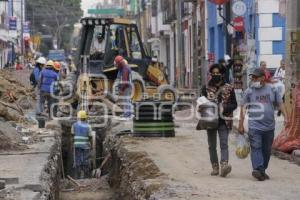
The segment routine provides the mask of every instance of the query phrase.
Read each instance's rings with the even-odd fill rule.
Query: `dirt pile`
[[[16,129],[11,126],[10,123],[8,123],[4,121],[0,121],[0,150],[3,149],[9,150],[10,149],[15,149],[19,147],[18,143],[22,142],[21,141],[21,136],[17,133]]]
[[[28,110],[33,108],[33,91],[29,88],[22,85],[19,81],[19,77],[10,72],[6,70],[0,70],[0,150],[17,150],[24,149],[18,144],[22,141],[22,137],[18,132],[17,134],[16,128],[11,125],[19,123],[25,124],[29,122],[26,115],[26,113]],[[27,78],[28,74],[25,72],[21,75]]]

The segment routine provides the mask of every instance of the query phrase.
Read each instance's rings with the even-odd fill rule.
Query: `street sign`
[[[10,17],[9,20],[9,30],[16,30],[17,28],[17,17]]]
[[[247,5],[242,1],[237,1],[233,3],[232,8],[232,12],[237,16],[241,16],[245,15],[245,14],[247,10]]]
[[[218,5],[221,5],[229,2],[231,0],[208,0],[211,2]]]
[[[243,32],[244,30],[244,18],[240,16],[239,17],[235,17],[233,20],[234,30],[235,28],[236,32]]]
[[[30,23],[31,22],[28,21],[24,22],[23,28],[23,32],[26,33],[30,33],[30,26],[29,28]]]
[[[116,8],[113,8],[109,9],[88,9],[88,14],[106,15],[116,15],[123,16],[125,14],[125,10],[123,9]]]

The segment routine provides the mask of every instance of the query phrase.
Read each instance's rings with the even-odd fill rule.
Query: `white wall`
[[[268,13],[278,13],[279,11],[279,0],[258,0],[258,12],[259,14]]]
[[[258,63],[261,61],[266,61],[268,67],[273,68],[278,67],[283,56],[284,55],[277,55],[273,54],[273,41],[282,41],[283,39],[283,27],[273,27],[273,14],[275,13],[279,13],[279,0],[257,0],[257,11],[259,19],[258,37],[259,49],[260,54],[258,57]]]
[[[259,58],[259,62],[261,61],[265,61],[267,63],[267,67],[270,68],[276,68],[280,66],[280,62],[283,58],[283,56],[281,55],[260,55]]]

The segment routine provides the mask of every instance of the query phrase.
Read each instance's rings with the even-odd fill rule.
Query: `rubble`
[[[27,141],[28,133],[21,134],[16,131],[17,124],[28,125],[36,123],[33,118],[33,117],[28,114],[29,110],[33,108],[33,102],[34,104],[33,95],[33,91],[28,87],[24,86],[14,77],[13,73],[6,70],[0,70],[0,151],[7,150],[22,150],[26,149],[26,146],[22,145],[22,137]],[[26,72],[24,72],[23,76],[27,76]]]

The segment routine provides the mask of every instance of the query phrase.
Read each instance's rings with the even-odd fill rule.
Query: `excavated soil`
[[[60,200],[111,200],[115,200],[114,192],[111,189],[108,184],[107,177],[103,177],[100,179],[91,179],[77,180],[78,183],[84,187],[79,188],[74,186],[70,181],[66,180],[62,181],[61,185]]]
[[[25,126],[29,125],[33,122],[27,119],[27,114],[28,110],[33,108],[34,103],[33,96],[33,92],[29,85],[22,83],[27,81],[29,83],[29,78],[30,71],[25,70],[20,72],[12,72],[5,70],[0,70],[0,151],[9,150],[21,150],[25,149],[24,145],[20,145],[21,139],[23,135],[16,132],[16,128],[17,124],[21,124]]]

